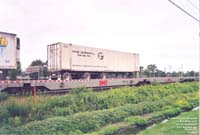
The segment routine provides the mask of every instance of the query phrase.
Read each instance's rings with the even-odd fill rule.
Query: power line
[[[200,22],[199,20],[189,13],[175,3],[173,1],[169,0],[168,1],[178,8],[191,17],[195,20],[199,22]]]

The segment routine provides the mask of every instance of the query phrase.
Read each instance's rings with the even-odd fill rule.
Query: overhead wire
[[[200,22],[200,20],[195,17],[181,7],[175,3],[171,0],[168,0],[168,1],[178,8],[192,18],[198,22]]]

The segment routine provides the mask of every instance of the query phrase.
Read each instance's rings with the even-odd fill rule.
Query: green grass
[[[123,122],[118,122],[120,123],[111,124],[103,127],[97,131],[95,132],[83,134],[86,135],[107,135],[111,134],[124,127],[129,126],[127,124]]]
[[[136,135],[197,135],[199,134],[198,129],[199,125],[198,118],[199,114],[199,110],[195,110],[197,111],[192,111],[183,113],[180,115],[176,117],[171,119],[167,122],[165,123],[161,123],[151,128],[147,129],[143,131]],[[185,124],[195,124],[193,125],[185,126],[187,125]],[[188,129],[184,129],[184,126],[188,128]],[[189,130],[189,127],[190,129],[194,129],[193,130]]]
[[[137,104],[141,102],[148,101],[154,101],[159,100],[165,97],[170,95],[174,95],[182,93],[186,94],[198,91],[198,82],[191,83],[185,83],[183,84],[179,83],[162,85],[150,86],[152,85],[147,86],[137,87],[127,87],[114,89],[107,91],[97,93],[84,88],[78,88],[71,92],[72,94],[65,95],[59,96],[43,96],[41,95],[37,97],[38,101],[35,106],[33,97],[17,97],[19,96],[14,97],[2,98],[5,99],[0,102],[0,108],[4,113],[0,115],[0,119],[4,119],[4,123],[8,122],[9,117],[20,117],[23,123],[25,123],[37,120],[43,120],[47,118],[58,116],[63,116],[72,115],[76,113],[79,113],[87,111],[93,111],[113,108],[115,107],[122,106],[126,104]],[[185,104],[181,101],[177,103]],[[2,123],[0,122],[0,128]]]
[[[152,86],[153,85],[138,87],[124,87],[102,92],[96,92],[83,88],[76,89],[69,94],[60,96],[45,96],[41,95],[37,97],[38,99],[37,104],[34,104],[33,97],[22,97],[14,96],[6,98],[0,102],[0,134],[52,134],[67,135],[65,134],[74,135],[80,135],[84,133],[92,133],[101,135],[111,133],[119,129],[122,126],[115,123],[126,122],[123,124],[135,124],[139,126],[147,123],[143,117],[150,112],[153,116],[154,112],[163,111],[155,116],[167,116],[180,111],[174,110],[170,110],[170,107],[180,108],[182,110],[190,109],[198,105],[198,90],[199,86],[198,82],[193,82],[191,83],[180,83],[160,85]],[[142,118],[138,117],[134,115],[142,115]],[[163,110],[168,109],[167,113]]]

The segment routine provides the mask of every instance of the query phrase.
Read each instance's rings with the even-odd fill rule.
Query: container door
[[[52,44],[54,45],[49,45],[47,50],[48,56],[48,70],[51,71],[57,71],[61,70],[61,64],[60,59],[61,61],[61,55],[60,55],[61,53],[60,44]]]

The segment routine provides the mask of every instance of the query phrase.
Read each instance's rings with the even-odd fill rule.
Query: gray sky
[[[184,71],[187,70],[198,70],[199,66],[199,31],[198,22],[194,20],[166,0],[83,0],[0,0],[0,31],[15,33],[21,38],[21,58],[22,68],[26,68],[34,59],[41,59],[46,62],[47,56],[47,45],[52,43],[59,42],[69,43],[94,47],[138,53],[140,54],[140,61],[141,65],[146,67],[149,64],[156,64],[159,69],[169,71],[169,69],[179,71],[182,65]],[[199,14],[198,5],[199,0],[173,0],[178,4],[198,19]]]

